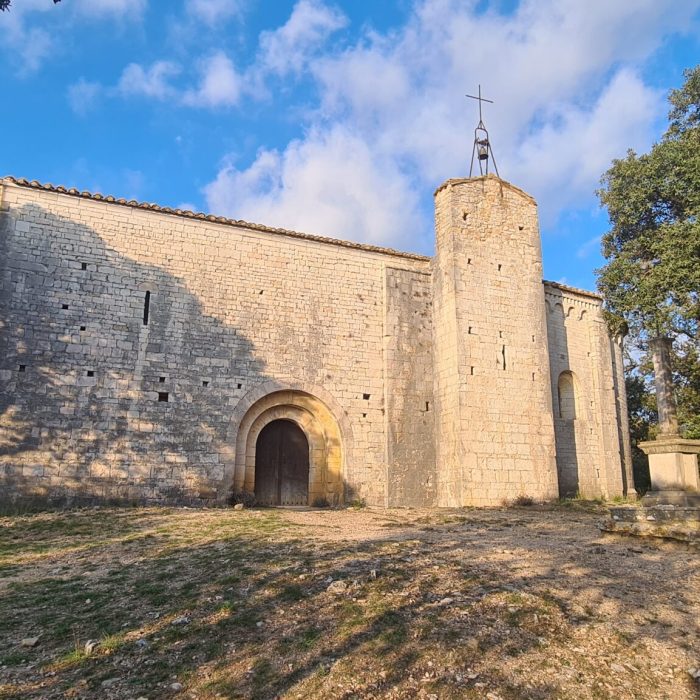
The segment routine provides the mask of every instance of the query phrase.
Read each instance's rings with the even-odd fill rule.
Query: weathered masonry
[[[3,497],[224,502],[234,493],[254,492],[260,502],[275,504],[338,504],[359,498],[376,505],[491,505],[523,495],[545,500],[561,495],[614,496],[632,487],[620,345],[608,335],[597,295],[543,281],[536,204],[527,194],[494,176],[447,181],[436,192],[436,256],[430,258],[8,178],[0,181],[0,484]]]

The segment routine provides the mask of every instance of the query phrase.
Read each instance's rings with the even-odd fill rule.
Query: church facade
[[[490,176],[446,181],[436,192],[436,254],[431,258],[9,178],[0,181],[0,488],[4,498],[221,503],[253,493],[260,504],[336,505],[357,500],[380,506],[489,506],[525,497],[543,501],[577,493],[587,497],[620,495],[633,488],[620,339],[609,337],[599,296],[543,280],[537,208],[532,197],[499,178]]]

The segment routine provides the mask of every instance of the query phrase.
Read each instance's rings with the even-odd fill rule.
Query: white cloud
[[[126,20],[140,20],[146,10],[148,4],[148,0],[74,0],[71,4],[79,15],[92,18],[101,18],[107,16],[115,17]]]
[[[183,97],[184,103],[191,106],[212,107],[228,106],[235,105],[238,101],[241,93],[242,81],[232,62],[223,52],[219,51],[204,61],[201,65],[201,78],[200,83],[196,89],[187,91]]]
[[[147,7],[147,0],[76,0],[55,5],[48,0],[15,0],[8,12],[0,12],[0,47],[10,52],[13,62],[19,66],[18,73],[24,75],[36,72],[50,56],[56,58],[62,48],[60,42],[54,39],[76,22],[109,18],[112,22],[116,19],[128,22],[140,22]]]
[[[102,87],[99,83],[87,81],[81,77],[77,82],[69,86],[68,91],[68,100],[72,110],[77,114],[83,116],[89,112],[94,107],[98,97],[102,91]]]
[[[249,168],[240,171],[228,163],[204,192],[210,210],[233,217],[308,232],[377,244],[388,244],[395,229],[412,229],[421,216],[417,208],[418,198],[409,180],[391,159],[378,160],[365,141],[343,127],[337,127],[327,131],[312,132],[303,140],[292,142],[283,153],[263,149]]]
[[[210,208],[234,216],[414,249],[430,234],[427,216],[402,216],[405,211],[417,212],[415,202],[421,196],[421,211],[429,212],[428,194],[445,178],[468,175],[476,107],[463,96],[481,82],[495,105],[485,105],[485,116],[501,175],[537,196],[543,221],[553,223],[564,206],[585,206],[612,158],[622,155],[628,147],[647,148],[665,108],[663,96],[641,81],[639,69],[671,33],[686,29],[700,1],[650,0],[612,3],[607,0],[523,0],[512,15],[475,11],[476,3],[459,0],[420,0],[405,25],[385,33],[367,32],[349,49],[322,48],[329,33],[343,26],[344,17],[320,2],[300,1],[284,28],[261,35],[258,70],[284,75],[310,70],[320,95],[318,107],[306,123],[307,137],[292,142],[280,153],[262,151],[247,169],[226,163],[205,193]],[[304,16],[324,17],[310,31]],[[402,196],[376,196],[389,185]]]
[[[579,246],[576,252],[577,259],[586,259],[593,253],[600,251],[601,241],[601,235],[599,234],[589,239]]]
[[[123,71],[117,86],[117,91],[121,94],[126,96],[137,95],[162,100],[177,94],[169,79],[179,75],[180,69],[178,65],[168,61],[157,61],[145,69],[140,65],[135,63],[129,64]]]
[[[276,30],[263,32],[260,36],[260,53],[257,67],[264,72],[271,72],[281,76],[301,71],[317,50],[324,45],[329,36],[347,24],[347,18],[340,12],[327,6],[320,0],[298,0],[287,22]]]
[[[211,26],[228,20],[240,14],[241,10],[241,5],[240,0],[188,0],[186,8],[189,15]]]

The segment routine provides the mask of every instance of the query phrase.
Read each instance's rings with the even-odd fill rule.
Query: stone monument
[[[675,401],[673,393],[670,357],[672,338],[657,338],[650,341],[653,355],[658,416],[659,422],[659,436],[654,440],[639,443],[639,447],[648,455],[651,484],[651,489],[642,502],[647,505],[659,505],[700,506],[700,477],[698,465],[698,454],[700,454],[700,440],[685,439],[680,436]]]

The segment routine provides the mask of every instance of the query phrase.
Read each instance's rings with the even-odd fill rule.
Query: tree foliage
[[[598,287],[605,297],[610,316],[626,323],[629,329],[633,355],[637,360],[632,370],[648,390],[652,369],[646,354],[646,341],[652,336],[674,337],[674,376],[680,423],[686,436],[700,436],[700,144],[700,66],[685,71],[685,83],[681,88],[670,92],[669,126],[662,138],[647,154],[639,155],[629,150],[626,158],[613,161],[611,168],[604,174],[598,196],[608,212],[612,228],[603,237],[603,253],[607,263],[599,271]]]

